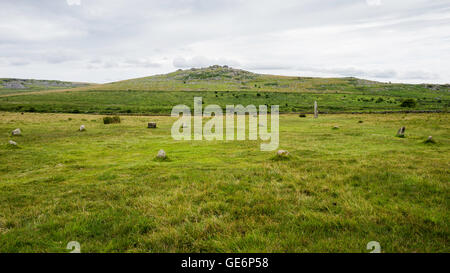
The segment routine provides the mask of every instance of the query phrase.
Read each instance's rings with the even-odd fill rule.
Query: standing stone
[[[148,124],[148,128],[156,128],[156,123],[154,122],[149,122]]]
[[[315,101],[314,104],[314,118],[318,118],[318,108],[317,101]]]
[[[396,136],[399,137],[404,137],[405,132],[406,128],[404,127],[405,126],[401,127],[398,131]]]
[[[166,154],[164,150],[161,149],[161,151],[160,149],[157,155],[157,158],[164,159],[166,158]]]
[[[86,129],[85,130],[85,125],[81,125],[79,129],[79,131],[85,131]]]
[[[15,146],[17,146],[17,143],[15,141],[9,140],[9,144]]]
[[[18,128],[12,131],[12,135],[15,136],[21,135],[21,131],[20,128]]]

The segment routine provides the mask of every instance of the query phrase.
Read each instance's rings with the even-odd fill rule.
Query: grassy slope
[[[313,101],[318,100],[321,111],[339,111],[406,110],[399,105],[405,98],[415,98],[418,103],[416,110],[446,110],[450,104],[450,87],[446,85],[420,85],[380,83],[352,78],[329,79],[321,78],[288,77],[256,74],[241,70],[221,67],[212,67],[202,69],[177,71],[172,73],[106,84],[78,88],[64,92],[60,92],[53,90],[30,95],[0,97],[0,110],[9,111],[68,112],[95,113],[113,113],[168,114],[174,105],[179,104],[192,105],[194,96],[200,96],[204,98],[206,104],[218,104],[222,106],[229,104],[258,104],[279,105],[282,112],[300,112],[311,111]]]
[[[66,243],[73,240],[81,242],[81,251],[178,252],[212,251],[227,252],[276,251],[304,252],[309,251],[366,252],[367,241],[379,241],[383,252],[449,252],[449,188],[450,116],[446,114],[328,115],[316,119],[285,115],[280,117],[280,148],[290,150],[292,157],[287,161],[272,161],[273,153],[260,152],[258,142],[248,141],[218,142],[173,141],[170,136],[171,117],[122,117],[122,124],[102,125],[100,117],[91,115],[0,113],[0,211],[0,252],[35,251],[65,252]],[[20,149],[12,149],[4,145],[10,138],[8,132],[18,127],[23,130],[23,136],[12,138],[19,143]],[[157,162],[152,159],[161,148],[166,150],[171,162]],[[400,126],[406,126],[406,138],[397,138],[393,135]],[[421,142],[432,134],[438,144],[427,145]],[[158,121],[158,129],[146,129],[146,121]],[[84,123],[88,130],[82,133],[76,131]],[[340,125],[340,130],[332,130],[333,125]]]

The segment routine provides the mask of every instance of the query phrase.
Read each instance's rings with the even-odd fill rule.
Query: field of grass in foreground
[[[321,115],[318,120],[290,115],[280,115],[280,148],[291,152],[290,160],[273,161],[274,152],[260,152],[258,141],[173,141],[169,133],[174,118],[131,116],[122,118],[122,124],[104,125],[99,115],[16,113],[0,113],[0,252],[67,252],[66,246],[69,241],[80,241],[82,252],[367,252],[366,245],[369,241],[379,241],[383,252],[449,252],[449,186],[450,114]],[[164,162],[154,161],[158,149],[165,149],[171,160]],[[406,126],[406,138],[395,138],[395,133],[400,126]],[[11,137],[10,132],[21,127],[24,136]],[[147,129],[145,124],[156,120],[159,129]],[[7,145],[9,138],[20,144],[18,150]],[[432,135],[437,144],[423,144],[428,135]],[[86,125],[87,132],[77,132],[81,124]]]

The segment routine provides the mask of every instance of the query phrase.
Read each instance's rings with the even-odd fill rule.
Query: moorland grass
[[[174,119],[169,117],[152,117],[150,121],[158,122],[158,128],[149,131],[146,127],[149,118],[141,116],[122,116],[120,124],[103,125],[102,116],[79,114],[0,113],[0,252],[68,252],[65,247],[69,241],[80,241],[82,252],[367,252],[366,246],[369,241],[380,241],[382,252],[449,252],[449,184],[450,118],[449,114],[322,115],[317,119],[286,115],[280,117],[280,148],[290,151],[289,160],[272,161],[276,152],[260,152],[259,141],[175,141],[170,137],[170,129]],[[7,147],[11,130],[21,128],[24,136],[15,139],[21,148],[12,150]],[[154,161],[159,149],[166,151],[170,161]],[[405,138],[396,138],[395,133],[402,125],[408,128]],[[437,144],[429,145],[422,143],[431,134]],[[75,132],[84,123],[87,131],[82,134]],[[329,130],[337,124],[341,130]]]
[[[88,91],[75,91],[55,93],[49,93],[4,97],[0,97],[0,111],[63,113],[140,114],[159,114],[170,115],[173,106],[180,104],[186,105],[193,109],[194,97],[202,97],[204,105],[216,104],[225,109],[226,105],[279,105],[279,110],[284,113],[312,112],[314,101],[318,102],[320,112],[330,113],[337,112],[397,111],[420,110],[432,110],[447,111],[450,100],[448,93],[439,95],[431,92],[420,94],[421,98],[417,100],[417,106],[410,108],[400,107],[404,97],[418,96],[412,92],[407,92],[400,94],[384,95],[385,99],[380,104],[375,100],[380,95],[373,94],[353,93],[349,94],[331,93],[268,92],[263,96],[257,96],[263,92],[245,91],[234,92],[230,91],[127,91],[122,90],[108,91],[86,90]],[[433,97],[441,96],[440,102]]]

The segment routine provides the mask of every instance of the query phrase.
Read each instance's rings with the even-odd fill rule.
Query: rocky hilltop
[[[46,80],[24,79],[8,78],[0,79],[0,88],[9,89],[24,89],[47,88],[69,88],[85,86],[90,85],[86,83],[71,82],[52,80]]]

